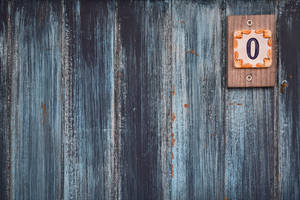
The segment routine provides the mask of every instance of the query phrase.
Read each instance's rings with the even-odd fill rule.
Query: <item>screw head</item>
[[[253,24],[253,22],[250,18],[248,21],[247,19],[247,24],[248,26],[252,26]]]
[[[253,78],[251,74],[249,74],[246,76],[246,80],[249,82],[252,81],[252,77]]]

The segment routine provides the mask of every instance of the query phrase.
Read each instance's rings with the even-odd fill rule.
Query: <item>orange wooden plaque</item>
[[[227,84],[228,87],[271,87],[275,86],[276,78],[276,43],[275,25],[276,21],[274,15],[249,15],[245,16],[228,16],[227,19]]]

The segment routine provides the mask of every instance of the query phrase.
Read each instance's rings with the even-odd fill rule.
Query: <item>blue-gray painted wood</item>
[[[124,199],[167,199],[169,195],[169,191],[171,186],[170,181],[171,158],[170,145],[171,129],[170,131],[171,119],[171,88],[170,43],[169,4],[165,2],[145,2],[137,1],[132,3],[122,2],[118,3],[117,39],[119,52],[116,70],[117,78],[115,86],[119,89],[118,97],[119,115],[117,122],[118,126],[119,144],[120,189],[119,198]],[[165,143],[168,139],[169,144]]]
[[[85,0],[29,1],[14,0],[0,3],[0,135],[0,199],[228,199],[300,199],[300,186],[299,93],[300,75],[298,70],[299,60],[300,1],[257,0],[253,1],[231,0],[199,1],[99,1]],[[277,25],[279,69],[278,86],[270,88],[226,89],[226,15],[275,14],[278,19]],[[287,80],[287,85],[280,83]]]
[[[225,12],[222,9],[224,5],[221,1],[213,1],[207,2],[203,1],[182,3],[182,1],[172,1],[172,29],[171,33],[172,57],[172,85],[175,93],[172,99],[172,112],[174,116],[172,127],[175,141],[172,151],[174,155],[173,165],[174,175],[172,179],[172,199],[224,199],[224,124],[223,120],[224,114],[224,78],[225,66],[222,53],[223,44],[222,41],[224,17]]]
[[[113,169],[113,151],[114,119],[114,66],[115,48],[114,33],[115,15],[113,2],[86,2],[74,1],[65,5],[66,9],[65,23],[68,35],[65,39],[67,63],[70,73],[66,75],[65,80],[65,95],[66,107],[64,115],[71,125],[65,129],[65,137],[64,141],[72,153],[67,150],[65,152],[65,167],[68,171],[64,177],[70,182],[64,184],[69,186],[65,187],[64,196],[65,199],[103,199],[111,199],[114,186],[112,179]]]
[[[275,126],[274,122],[276,105],[276,94],[278,91],[272,88],[254,88],[250,89],[226,89],[225,124],[225,197],[229,199],[277,199],[277,191],[273,191],[277,184],[274,178],[276,173],[277,161],[275,156],[277,152]],[[268,14],[275,14],[276,5],[276,1],[249,1],[235,0],[226,2],[226,15]]]
[[[279,83],[280,87],[279,100],[279,146],[279,157],[280,161],[278,179],[280,183],[280,199],[289,200],[295,200],[300,198],[300,87],[299,89],[300,81],[300,37],[299,39],[300,31],[300,1],[295,2],[290,1],[286,2],[280,2],[279,9],[279,64],[280,69],[279,74]]]
[[[10,164],[10,199],[60,199],[61,191],[63,187],[62,182],[63,178],[62,159],[62,116],[63,100],[61,97],[62,57],[60,44],[62,28],[60,24],[61,16],[60,3],[36,2],[11,2],[8,7],[9,11],[9,24],[11,31],[6,34],[11,34],[10,39],[11,47],[11,61],[8,66],[11,71],[11,92],[10,101],[11,111],[9,124],[11,137]]]
[[[0,18],[2,19],[0,23],[0,120],[0,181],[0,197],[3,199],[8,199],[9,195],[10,187],[10,158],[10,135],[10,111],[11,79],[11,69],[7,66],[10,66],[11,59],[11,30],[9,13],[10,13],[7,2],[1,1],[0,6]]]

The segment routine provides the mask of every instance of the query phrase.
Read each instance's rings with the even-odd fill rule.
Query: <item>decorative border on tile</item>
[[[256,66],[251,65],[253,64],[248,63],[244,63],[242,59],[238,59],[239,55],[237,51],[234,51],[234,66],[237,68],[257,68],[270,67],[272,63],[272,51],[270,48],[268,51],[268,57],[266,57],[263,59],[264,63],[257,63]],[[244,34],[248,35],[253,31],[254,31],[255,34],[263,34],[263,37],[267,39],[268,37],[268,42],[267,42],[269,47],[272,47],[272,33],[270,30],[261,29],[257,30],[246,30],[235,31],[234,33],[233,46],[235,50],[238,46],[237,38],[238,39],[242,39],[243,35]]]

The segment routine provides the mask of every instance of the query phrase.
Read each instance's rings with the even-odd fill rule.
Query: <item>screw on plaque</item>
[[[247,24],[249,27],[253,25],[253,22],[250,18],[248,21],[247,19]]]
[[[251,82],[253,77],[251,76],[253,75],[249,74],[246,76],[246,80],[249,82]]]

